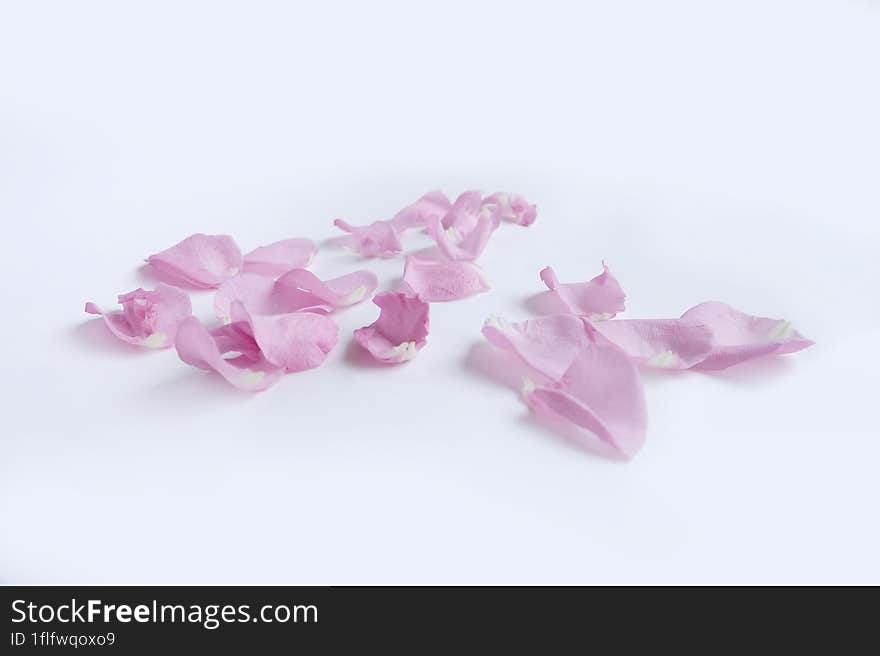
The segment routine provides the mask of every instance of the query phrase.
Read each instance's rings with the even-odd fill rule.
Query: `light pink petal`
[[[361,255],[368,257],[388,257],[402,252],[402,245],[396,228],[391,222],[382,220],[376,221],[369,225],[360,227],[352,225],[341,219],[336,219],[333,224],[351,235],[347,239],[347,246]]]
[[[484,214],[481,202],[482,198],[481,192],[477,190],[471,190],[461,193],[448,211],[441,219],[442,226],[444,230],[454,229],[461,234],[466,234],[474,229],[480,216]],[[487,209],[485,213],[494,217],[494,213]]]
[[[490,287],[480,269],[473,262],[450,260],[438,261],[409,256],[406,259],[403,280],[422,299],[429,302],[450,301],[464,298],[487,291]]]
[[[588,282],[580,283],[560,283],[551,267],[544,268],[540,273],[541,278],[549,289],[555,292],[562,304],[573,314],[584,316],[594,319],[608,319],[625,310],[625,294],[618,282],[610,272],[607,266],[603,265],[603,272]]]
[[[386,292],[376,295],[372,301],[380,308],[379,318],[372,324],[354,331],[355,339],[378,361],[394,364],[411,360],[425,344],[429,328],[429,304],[411,293],[405,292]]]
[[[434,191],[426,194],[410,205],[399,211],[390,221],[396,230],[401,233],[408,229],[426,226],[429,220],[434,217],[443,217],[452,208],[452,204],[446,195],[439,191]]]
[[[707,302],[696,306],[683,314],[680,320],[701,323],[713,332],[713,345],[711,353],[693,368],[705,370],[720,370],[763,355],[792,353],[811,346],[813,342],[799,334],[788,321],[754,316],[742,312],[726,304],[718,302]]]
[[[636,365],[621,349],[598,333],[589,323],[585,322],[588,340],[580,349],[576,358],[560,380],[525,391],[526,401],[536,413],[553,417],[570,423],[593,434],[629,458],[639,451],[645,441],[647,417],[643,386]]]
[[[306,267],[317,251],[317,246],[311,239],[291,238],[268,245],[259,247],[243,256],[243,271],[264,276],[276,277],[292,269]]]
[[[124,309],[104,314],[94,302],[86,302],[85,311],[90,314],[102,315],[105,323],[112,333],[121,340],[131,344],[151,348],[166,348],[173,345],[178,328],[182,321],[193,313],[189,296],[183,291],[160,282],[154,291],[140,289],[118,296],[118,301]]]
[[[482,207],[480,192],[476,191],[462,193],[447,214],[442,217],[434,216],[429,219],[427,225],[428,232],[437,244],[440,251],[447,258],[457,260],[475,260],[483,251],[490,237],[499,224],[498,215],[491,206]]]
[[[223,284],[215,296],[214,306],[216,315],[228,320],[232,301],[241,301],[252,314],[267,315],[284,314],[309,309],[330,311],[356,304],[369,297],[378,286],[378,280],[372,272],[361,270],[330,280],[322,281],[310,271],[303,269],[295,269],[284,274],[276,281],[253,274],[241,274]]]
[[[519,194],[504,192],[497,192],[485,198],[481,203],[485,206],[494,205],[497,209],[499,218],[511,222],[524,226],[529,226],[536,220],[536,206],[528,203],[524,197]]]
[[[232,238],[226,235],[207,235],[198,233],[190,236],[171,248],[148,257],[146,261],[151,265],[159,277],[170,283],[181,283],[198,288],[215,288],[240,271],[242,266],[242,254]]]
[[[500,317],[491,317],[485,321],[482,333],[495,346],[515,354],[534,370],[554,381],[560,380],[573,363],[582,347],[590,341],[587,329],[582,318],[567,314],[547,316],[520,322],[510,322]]]
[[[594,327],[611,341],[618,345],[637,363],[645,366],[669,369],[687,369],[699,364],[710,354],[713,348],[713,331],[698,321],[678,319],[614,320],[597,322]]]
[[[279,380],[284,371],[283,367],[273,364],[264,358],[249,330],[249,325],[232,324],[210,332],[194,317],[190,317],[180,325],[175,342],[176,349],[181,360],[193,366],[203,369],[216,371],[232,384],[240,389],[255,392],[265,390]]]
[[[282,368],[288,372],[300,371],[317,367],[322,363],[338,341],[338,327],[333,320],[326,316],[309,312],[301,312],[271,316],[251,315],[242,303],[234,301],[231,308],[231,317],[234,323],[241,322],[249,325],[256,343],[260,351],[267,361]]]

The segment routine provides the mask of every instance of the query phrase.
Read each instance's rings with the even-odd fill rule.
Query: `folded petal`
[[[698,321],[682,319],[615,320],[596,322],[595,328],[611,341],[618,345],[637,363],[645,366],[669,369],[688,369],[705,360],[713,350],[714,340],[713,332],[709,327]]]
[[[179,325],[193,313],[189,296],[181,290],[159,282],[155,290],[149,291],[140,288],[118,297],[118,301],[122,306],[123,310],[105,313],[94,303],[88,302],[85,306],[85,311],[90,314],[101,315],[106,325],[115,336],[128,343],[149,348],[166,348],[173,345]]]
[[[582,318],[567,314],[541,317],[520,322],[510,322],[500,317],[493,316],[486,320],[482,331],[484,336],[496,347],[512,352],[533,369],[549,379],[559,381],[575,360],[582,347],[590,341],[586,326]]]
[[[151,265],[159,277],[167,282],[184,284],[198,288],[215,288],[240,271],[242,266],[242,255],[234,240],[229,235],[208,235],[197,233],[188,237],[176,245],[159,253],[149,256],[146,261]]]
[[[808,347],[815,343],[798,333],[788,321],[755,316],[744,313],[726,304],[718,302],[705,302],[690,309],[682,315],[681,320],[701,323],[713,332],[713,344],[711,353],[693,368],[705,370],[720,370],[763,355],[792,353]]]
[[[376,221],[366,226],[354,226],[341,219],[335,219],[334,225],[350,234],[347,241],[348,247],[361,255],[368,257],[388,257],[402,252],[402,246],[398,232],[393,223],[382,220]]]
[[[625,310],[625,294],[618,282],[603,263],[603,272],[599,275],[587,282],[579,283],[560,283],[553,269],[549,266],[543,269],[540,273],[541,278],[547,287],[556,294],[563,305],[573,314],[584,316],[594,319],[608,319]]]
[[[429,326],[429,304],[407,290],[400,292],[386,292],[376,295],[372,301],[380,308],[380,316],[373,324],[354,330],[355,339],[378,361],[388,363],[401,363],[412,359],[425,344]]]
[[[452,208],[452,204],[444,193],[437,190],[426,194],[410,205],[399,211],[390,221],[399,234],[408,229],[426,226],[431,217],[442,217]]]
[[[529,204],[523,196],[515,193],[501,192],[497,192],[485,198],[482,202],[483,206],[488,206],[495,205],[499,218],[511,222],[524,226],[529,226],[536,220],[536,205]]]
[[[418,296],[427,302],[449,301],[465,298],[491,289],[481,270],[473,262],[452,260],[430,260],[407,255],[403,279]]]
[[[241,301],[251,313],[262,315],[279,315],[309,309],[329,311],[355,304],[369,297],[378,286],[378,280],[372,272],[361,270],[333,279],[322,281],[310,271],[303,269],[293,269],[274,281],[266,277],[246,273],[238,275],[222,285],[215,295],[214,307],[217,316],[228,319],[232,302],[236,300]]]
[[[453,226],[444,229],[441,219],[435,217],[431,219],[428,225],[428,232],[437,244],[440,251],[447,259],[473,261],[481,254],[498,224],[497,219],[491,214],[487,212],[480,214],[473,225],[468,231],[464,232]]]
[[[231,324],[212,331],[207,330],[195,317],[190,317],[180,325],[175,342],[176,349],[181,360],[193,366],[203,369],[216,371],[232,384],[240,389],[255,392],[265,390],[279,380],[285,368],[269,362],[261,353],[252,335],[248,324]]]
[[[317,246],[311,239],[291,238],[268,245],[259,247],[243,256],[243,271],[245,272],[274,277],[296,268],[303,268],[307,266],[317,251]]]
[[[334,321],[325,315],[308,312],[297,312],[288,314],[269,316],[251,314],[240,301],[233,301],[231,308],[231,317],[233,324],[244,323],[249,326],[255,342],[264,358],[270,363],[290,372],[300,371],[317,367],[322,363],[338,341],[338,327]]]

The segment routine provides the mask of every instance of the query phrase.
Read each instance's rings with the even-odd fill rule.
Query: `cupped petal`
[[[466,233],[453,226],[444,229],[441,219],[434,217],[428,225],[428,232],[435,241],[441,253],[448,259],[471,261],[477,259],[483,251],[498,224],[497,220],[491,213],[486,212],[480,214],[475,223]]]
[[[310,271],[303,269],[294,269],[284,274],[275,281],[255,274],[241,274],[224,283],[216,293],[214,303],[215,314],[227,321],[233,301],[241,301],[251,313],[262,315],[278,315],[309,309],[330,311],[359,303],[370,296],[378,286],[378,280],[372,272],[361,270],[333,279],[322,281]]]
[[[380,316],[373,324],[355,330],[354,335],[359,344],[364,348],[378,361],[393,364],[404,362],[413,359],[421,348],[425,345],[429,327],[429,304],[407,290],[399,292],[386,292],[376,295],[372,301],[380,308]]]
[[[713,332],[709,327],[698,321],[682,319],[649,319],[621,320],[615,319],[595,323],[596,329],[611,341],[621,347],[634,361],[643,366],[668,369],[688,369],[705,360],[713,350]]]
[[[549,266],[540,271],[540,277],[550,291],[555,292],[558,298],[567,310],[573,314],[584,316],[594,319],[606,319],[611,318],[625,309],[625,294],[617,280],[603,262],[603,272],[589,281],[580,283],[560,283],[553,269]]]
[[[513,353],[534,370],[549,379],[556,381],[560,380],[571,366],[581,350],[590,340],[583,319],[571,314],[547,316],[520,322],[510,322],[500,317],[492,316],[487,319],[482,330],[483,334],[494,346]]]
[[[437,302],[457,300],[487,291],[490,287],[481,269],[471,262],[455,260],[430,260],[410,255],[406,257],[403,280],[419,297],[428,302]]]
[[[535,413],[560,419],[588,432],[612,446],[628,459],[634,456],[642,447],[646,438],[647,414],[642,380],[635,364],[624,351],[604,337],[585,321],[588,339],[578,352],[577,356],[560,380],[547,383],[525,391],[526,401]]]
[[[233,301],[231,308],[231,316],[233,323],[246,323],[250,328],[255,342],[264,358],[270,363],[282,368],[287,372],[302,371],[320,366],[337,343],[339,329],[335,322],[327,316],[309,312],[298,312],[274,316],[256,315],[249,313],[241,302]]]
[[[713,348],[706,358],[694,366],[695,369],[708,370],[719,370],[765,355],[792,353],[811,346],[814,342],[804,337],[787,321],[756,316],[744,313],[724,303],[718,302],[705,302],[694,307],[684,313],[680,320],[701,323],[713,332]]]
[[[240,251],[234,240],[229,235],[209,235],[198,233],[192,235],[170,248],[150,256],[146,260],[162,280],[172,283],[182,283],[192,287],[208,289],[217,287],[226,280],[235,275],[241,270],[243,259]]]
[[[529,204],[527,200],[520,194],[505,192],[497,192],[485,198],[482,202],[483,206],[496,206],[499,219],[525,226],[529,226],[535,221],[537,212],[535,204]]]
[[[176,351],[183,362],[205,370],[214,370],[237,388],[247,391],[256,392],[264,390],[276,383],[284,372],[284,367],[271,363],[263,356],[250,332],[250,325],[230,324],[209,332],[196,317],[190,317],[181,324],[178,330],[175,342]]]
[[[86,303],[85,311],[90,314],[101,315],[108,328],[117,338],[130,344],[151,348],[167,348],[173,345],[179,325],[193,313],[189,296],[181,290],[159,282],[155,290],[150,291],[139,288],[131,292],[119,296],[118,301],[122,306],[123,310],[105,313],[93,302]]]
[[[403,248],[397,229],[392,222],[382,220],[376,221],[366,226],[354,226],[341,219],[335,219],[334,225],[348,233],[347,246],[361,255],[368,257],[389,257],[401,253]]]
[[[317,252],[317,246],[313,240],[301,238],[292,238],[273,243],[265,246],[261,246],[244,255],[243,260],[243,271],[264,276],[276,277],[292,269],[306,267]]]

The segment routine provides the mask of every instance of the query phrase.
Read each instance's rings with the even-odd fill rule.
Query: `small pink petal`
[[[232,301],[241,301],[251,313],[263,315],[279,315],[313,308],[325,311],[330,311],[359,303],[370,296],[378,286],[378,280],[372,272],[361,270],[333,279],[322,281],[310,271],[303,269],[293,269],[274,281],[262,276],[244,273],[231,279],[222,285],[215,295],[214,308],[218,317],[229,318]]]
[[[254,339],[262,354],[268,362],[283,368],[287,372],[301,371],[317,367],[322,363],[338,341],[338,327],[334,321],[326,316],[309,312],[299,312],[273,316],[251,315],[242,303],[234,301],[231,308],[231,317],[234,325],[240,322],[249,325]]]
[[[239,389],[255,392],[265,390],[279,380],[285,369],[268,361],[262,354],[250,332],[250,326],[246,323],[239,323],[223,326],[213,331],[209,331],[194,317],[190,317],[180,325],[175,342],[175,346],[181,360],[190,365],[207,370],[214,370]]]
[[[669,369],[686,369],[701,363],[713,350],[713,331],[698,321],[677,319],[615,320],[598,322],[594,325],[598,331],[621,348],[640,365]]]
[[[498,215],[489,207],[482,207],[480,200],[480,192],[471,191],[461,194],[449,212],[441,218],[436,216],[429,219],[427,226],[428,232],[435,241],[442,254],[449,259],[460,260],[475,260],[482,252],[492,234],[499,224]]]
[[[681,321],[701,323],[713,332],[713,345],[711,353],[701,362],[695,365],[695,369],[710,370],[723,369],[760,356],[775,354],[785,354],[795,352],[811,346],[814,342],[804,337],[791,326],[788,321],[754,316],[742,312],[726,304],[718,302],[705,302],[690,309],[682,315]]]
[[[296,268],[303,268],[307,266],[317,251],[317,246],[311,239],[291,238],[268,245],[259,247],[243,256],[243,271],[245,272],[274,277]]]
[[[519,194],[503,192],[497,192],[485,198],[481,203],[485,206],[494,205],[497,209],[498,215],[501,219],[524,226],[529,226],[536,220],[536,206],[528,203],[524,197]]]
[[[104,322],[113,334],[121,340],[134,345],[152,348],[166,348],[173,345],[179,325],[193,313],[189,296],[183,291],[160,282],[154,291],[148,291],[140,288],[118,297],[118,301],[124,309],[104,314],[94,302],[86,302],[85,311],[90,314],[102,315]]]
[[[402,209],[389,221],[399,233],[412,228],[424,227],[432,217],[442,217],[452,208],[452,204],[446,195],[439,191],[434,191],[426,194],[410,205]]]
[[[240,271],[242,266],[242,254],[232,238],[226,235],[208,235],[197,233],[188,237],[176,245],[159,253],[149,256],[146,260],[164,281],[174,283],[184,283],[195,288],[215,288]]]
[[[379,318],[372,324],[353,331],[355,338],[376,360],[392,364],[404,362],[414,358],[418,351],[425,345],[429,327],[429,304],[410,292],[386,292],[376,295],[372,301],[380,308]]]
[[[367,257],[388,257],[402,252],[402,245],[397,230],[391,222],[380,220],[366,226],[353,226],[341,219],[335,219],[334,225],[350,234],[347,241],[348,247],[360,254]]]
[[[419,297],[428,302],[449,301],[464,298],[487,291],[490,287],[480,269],[473,262],[450,260],[438,261],[409,256],[406,259],[403,280]]]
[[[545,267],[540,273],[541,278],[547,287],[554,292],[565,307],[573,314],[584,316],[594,319],[605,319],[613,317],[617,313],[625,310],[625,294],[616,279],[610,272],[607,266],[603,265],[603,272],[588,282],[560,284],[552,267]]]
[[[536,413],[551,416],[568,422],[595,435],[601,440],[611,445],[627,458],[634,456],[644,444],[647,424],[647,414],[642,381],[635,364],[621,349],[601,335],[585,320],[588,341],[580,348],[577,356],[560,380],[525,391],[526,401]]]

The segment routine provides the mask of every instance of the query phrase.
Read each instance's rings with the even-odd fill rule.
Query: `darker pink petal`
[[[242,302],[251,313],[262,315],[284,314],[309,309],[319,309],[323,311],[330,311],[356,304],[367,298],[375,291],[379,281],[372,272],[361,270],[333,279],[322,281],[310,271],[303,269],[293,269],[274,281],[266,277],[245,273],[231,279],[222,285],[215,296],[215,311],[219,317],[228,318],[232,302],[237,300]]]
[[[799,334],[788,321],[754,316],[742,312],[726,304],[718,302],[705,302],[689,310],[682,315],[681,321],[701,323],[713,332],[713,346],[711,352],[703,361],[695,365],[695,369],[712,370],[723,369],[760,356],[775,354],[785,354],[795,352],[811,346],[813,342]]]
[[[152,266],[158,276],[167,282],[184,284],[198,288],[214,288],[239,272],[242,266],[242,254],[232,238],[226,235],[207,235],[198,233],[190,236],[171,248],[148,257],[146,261]]]
[[[430,260],[408,255],[406,259],[403,280],[422,299],[429,302],[448,301],[460,299],[489,290],[490,288],[481,270],[472,262],[451,260]]]
[[[209,331],[194,317],[190,317],[180,325],[175,342],[175,346],[181,360],[193,366],[203,369],[216,371],[232,384],[240,389],[255,392],[265,390],[279,380],[285,368],[268,361],[263,355],[254,338],[250,325],[245,322],[234,323]]]
[[[548,288],[555,293],[565,308],[573,314],[584,316],[594,319],[605,319],[613,317],[616,313],[624,311],[625,294],[617,281],[611,273],[607,266],[603,265],[603,272],[588,282],[578,283],[560,283],[551,267],[544,268],[540,273],[541,278]]]
[[[378,361],[393,364],[411,360],[425,344],[429,326],[429,304],[407,290],[402,292],[386,292],[376,295],[372,301],[380,308],[380,317],[372,324],[354,331],[355,339]]]
[[[536,220],[536,206],[528,203],[524,197],[515,193],[497,192],[485,198],[481,203],[485,206],[494,206],[500,219],[518,224],[524,226],[529,226]]]
[[[180,323],[193,313],[189,297],[185,292],[160,282],[154,291],[147,291],[140,288],[118,297],[118,301],[122,306],[123,310],[106,313],[102,312],[95,303],[89,302],[85,304],[85,311],[90,314],[102,315],[107,326],[116,337],[128,343],[151,348],[166,348],[172,346]]]
[[[276,277],[292,269],[306,267],[317,251],[317,246],[311,239],[291,238],[268,245],[259,247],[243,256],[243,271],[266,276]]]

